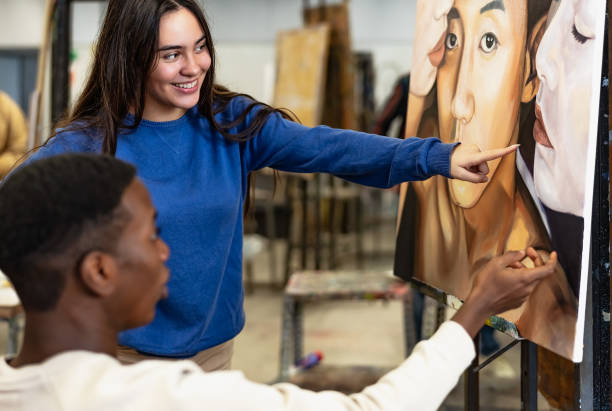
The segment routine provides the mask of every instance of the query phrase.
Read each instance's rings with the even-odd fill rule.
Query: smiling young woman
[[[147,326],[124,332],[119,337],[120,344],[130,349],[123,361],[134,361],[148,355],[175,358],[195,357],[204,370],[229,367],[232,340],[244,326],[242,271],[242,218],[250,172],[265,167],[296,172],[329,172],[358,183],[379,187],[389,187],[406,180],[424,179],[436,174],[475,181],[484,181],[482,166],[489,160],[512,152],[514,148],[483,152],[467,147],[441,143],[438,139],[393,139],[347,130],[338,130],[325,127],[308,128],[287,119],[283,112],[238,93],[234,93],[214,83],[215,53],[211,35],[202,11],[194,0],[110,0],[98,42],[90,76],[72,112],[48,142],[34,154],[33,160],[69,151],[99,152],[112,154],[135,165],[139,176],[151,194],[164,240],[173,251],[166,263],[170,269],[169,296],[158,304],[154,321]]]

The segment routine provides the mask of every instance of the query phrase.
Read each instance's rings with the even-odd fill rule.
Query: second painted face
[[[554,210],[583,217],[584,205],[587,152],[594,66],[593,62],[596,46],[595,38],[598,4],[593,0],[564,0],[553,1],[546,28],[536,55],[536,64],[540,85],[537,97],[536,120],[534,131],[536,146],[534,165],[534,181],[537,194],[544,204]]]
[[[180,118],[188,110],[198,103],[201,87],[207,72],[211,64],[211,59],[207,46],[205,34],[196,17],[188,9],[181,8],[175,11],[168,12],[161,17],[159,27],[159,39],[156,60],[147,78],[144,110],[143,117],[151,121],[170,121]]]
[[[518,119],[523,87],[526,53],[526,0],[456,0],[448,15],[448,28],[445,43],[445,56],[437,75],[438,114],[441,140],[446,143],[459,141],[464,144],[477,146],[482,151],[505,147],[514,142],[518,135]],[[465,208],[473,207],[479,200],[488,183],[475,184],[458,180],[449,180],[451,197],[456,204]],[[489,162],[489,181],[497,169],[500,159]]]

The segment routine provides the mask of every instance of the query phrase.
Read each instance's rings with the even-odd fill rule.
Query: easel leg
[[[537,345],[524,339],[521,343],[521,410],[526,411],[537,411]]]
[[[16,355],[18,352],[18,345],[20,329],[19,320],[19,316],[14,316],[8,320],[9,332],[8,345],[7,350],[7,354],[12,355]]]
[[[479,374],[475,369],[478,365],[479,361],[480,343],[480,333],[478,333],[474,339],[474,342],[476,355],[473,361],[465,372],[465,390],[464,394],[465,398],[465,409],[469,411],[479,411]]]
[[[288,381],[289,377],[289,370],[292,362],[296,360],[291,358],[293,353],[295,342],[294,322],[295,308],[295,302],[290,296],[285,296],[283,300],[283,305],[281,331],[281,340],[279,372],[279,381]]]

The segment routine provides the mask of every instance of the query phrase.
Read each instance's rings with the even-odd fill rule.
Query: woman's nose
[[[182,66],[181,74],[188,77],[197,75],[199,72],[200,68],[198,64],[197,63],[195,56],[192,54],[187,54],[185,59],[185,63],[183,67]]]

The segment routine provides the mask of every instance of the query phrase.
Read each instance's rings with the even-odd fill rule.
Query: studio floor
[[[326,301],[326,302],[306,304],[304,310],[304,354],[319,350],[324,354],[323,365],[366,365],[391,368],[399,364],[404,357],[404,338],[402,320],[403,311],[401,301]],[[245,299],[246,326],[236,340],[232,368],[242,370],[249,379],[267,383],[275,381],[279,374],[279,367],[281,336],[282,292],[266,285],[270,280],[268,254],[265,250],[255,258],[254,265],[255,288]],[[480,410],[520,410],[520,345],[516,345],[491,364],[484,368],[480,375]],[[366,226],[363,241],[365,254],[364,269],[383,272],[392,269],[395,243],[393,220],[389,220],[381,226]],[[443,404],[440,410],[464,410],[464,384],[462,378]],[[340,256],[340,269],[355,269],[355,259],[348,246]],[[512,341],[509,336],[496,332],[495,337],[502,346]],[[539,394],[538,410],[553,410]]]
[[[320,350],[324,356],[322,365],[362,365],[392,368],[401,362],[404,357],[402,314],[402,304],[398,301],[353,301],[332,301],[307,304],[304,309],[304,353]],[[264,248],[253,260],[253,289],[245,298],[246,322],[245,328],[235,340],[232,368],[243,371],[249,379],[264,383],[274,382],[279,376],[279,357],[281,338],[282,290],[271,283],[268,247]],[[480,377],[480,404],[482,410],[520,410],[520,383],[519,379],[520,347],[516,345],[502,356],[499,365],[494,362],[482,371]],[[393,223],[391,219],[383,224],[370,227],[366,226],[363,240],[365,255],[365,269],[383,271],[392,269],[394,244]],[[443,404],[441,410],[463,410],[463,382],[461,379]],[[339,260],[342,269],[355,269],[355,257],[350,251],[352,242],[348,241],[339,254]],[[0,323],[0,354],[6,351],[7,326]],[[510,342],[510,338],[498,333],[496,337],[502,345]],[[544,399],[540,396],[538,410],[550,410]],[[277,245],[280,266],[284,244],[279,241]]]

